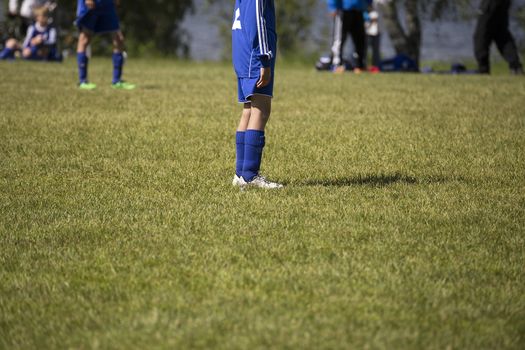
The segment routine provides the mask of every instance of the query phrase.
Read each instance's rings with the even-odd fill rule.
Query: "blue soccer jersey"
[[[27,34],[23,44],[23,49],[30,49],[30,55],[26,55],[24,50],[24,59],[38,60],[61,61],[62,59],[57,47],[57,33],[56,29],[50,26],[42,26],[38,23],[35,23],[28,28]],[[32,42],[34,38],[39,36],[43,37],[41,44],[34,45]]]
[[[232,28],[232,55],[234,68],[238,78],[259,78],[261,67],[274,67],[276,54],[277,40],[274,0],[236,0]]]
[[[43,42],[38,46],[46,46],[51,47],[56,45],[57,41],[57,33],[55,28],[49,26],[43,27],[36,23],[28,28],[27,34],[23,44],[23,48],[32,48],[34,45],[31,44],[31,42],[34,38],[38,36],[42,36]]]

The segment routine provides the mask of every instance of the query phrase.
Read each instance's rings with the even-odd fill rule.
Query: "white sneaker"
[[[239,187],[244,185],[245,183],[245,181],[240,177],[235,174],[233,180],[232,179],[232,184],[233,186],[237,186]]]
[[[251,182],[247,182],[242,178],[240,178],[242,182],[241,187],[241,188],[248,187],[255,187],[267,189],[279,189],[284,187],[283,185],[278,183],[267,180],[264,176],[258,175],[257,176],[250,181]]]

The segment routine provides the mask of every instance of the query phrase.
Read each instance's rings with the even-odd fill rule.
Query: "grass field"
[[[229,64],[198,64],[170,61],[130,61],[125,77],[140,86],[136,91],[114,91],[108,85],[112,68],[108,59],[93,61],[90,80],[100,85],[96,92],[77,91],[74,60],[62,64],[0,63],[0,349],[116,348],[333,349],[519,349],[525,348],[525,78],[505,76],[345,75],[318,74],[308,67],[281,65],[277,74],[276,95],[262,172],[288,185],[281,191],[253,190],[242,192],[231,186],[234,160],[234,133],[240,110],[236,102],[236,84]]]

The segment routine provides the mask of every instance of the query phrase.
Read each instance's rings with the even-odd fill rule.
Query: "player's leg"
[[[25,59],[29,59],[36,58],[37,54],[37,52],[36,48],[32,47],[24,47],[22,51],[22,57]]]
[[[495,29],[494,40],[499,51],[508,64],[511,72],[516,73],[522,72],[522,66],[515,41],[509,29],[509,22],[508,9],[500,14],[497,23],[494,23]]]
[[[18,42],[14,39],[8,39],[6,42],[5,47],[0,53],[0,59],[14,59],[15,57],[15,53],[19,48]]]
[[[376,36],[372,36],[372,52],[373,50],[372,57],[372,65],[377,68],[380,64],[381,59],[380,48],[380,35],[374,35]]]
[[[492,40],[492,31],[490,27],[490,16],[487,14],[481,14],[478,19],[474,35],[474,52],[478,65],[478,72],[484,74],[490,74],[490,47]]]
[[[250,186],[265,188],[280,188],[283,186],[269,181],[259,174],[262,157],[262,153],[265,143],[265,137],[264,130],[270,116],[271,110],[271,101],[273,94],[273,86],[274,76],[273,73],[269,84],[260,88],[257,87],[258,78],[238,78],[238,84],[239,102],[244,103],[243,112],[237,130],[237,159],[239,168],[236,169],[237,174],[241,175],[240,179],[237,175],[234,179],[234,185],[240,185],[241,187]],[[244,145],[244,151],[240,150],[242,142]],[[242,159],[242,172],[239,167]],[[274,65],[272,65],[272,72],[274,72]],[[236,177],[239,181],[235,181]]]
[[[112,39],[113,43],[113,54],[112,58],[113,64],[113,76],[112,83],[113,87],[123,89],[129,90],[135,88],[135,85],[122,81],[122,76],[124,61],[124,36],[120,30],[113,33]]]
[[[23,58],[29,60],[41,61],[46,59],[48,53],[48,49],[46,47],[42,46],[38,45],[40,46],[30,46],[23,49],[22,54]]]
[[[332,65],[335,67],[342,65],[342,51],[344,46],[343,19],[342,11],[337,11],[334,15],[333,28],[332,45],[331,49],[332,53]]]
[[[240,121],[236,133],[236,166],[235,175],[232,183],[235,187],[241,185],[241,180],[243,169],[244,162],[245,142],[245,136],[248,125],[250,120],[251,112],[251,103],[244,103]]]
[[[522,72],[522,65],[520,61],[516,44],[514,39],[508,28],[504,28],[500,32],[496,33],[495,37],[495,41],[499,51],[503,57],[508,63],[511,72],[516,73]]]
[[[356,66],[359,70],[364,69],[366,65],[365,60],[366,40],[366,36],[365,25],[362,12],[354,10],[352,11],[348,11],[348,21],[347,19],[349,33],[350,32],[355,49],[355,61]]]
[[[238,126],[237,131],[244,132],[248,129],[248,126],[251,118],[251,103],[248,102],[243,104],[243,110],[242,112],[240,121]]]
[[[284,187],[280,184],[269,181],[259,174],[262,158],[263,151],[265,144],[265,127],[269,119],[271,112],[271,96],[265,95],[255,94],[251,96],[251,109],[250,116],[245,136],[245,146],[243,172],[243,178],[247,186],[251,186],[269,189],[275,189]]]
[[[270,117],[271,111],[271,96],[260,94],[255,94],[250,97],[251,105],[251,109],[249,121],[247,126],[247,130],[253,130],[264,131],[267,123]]]
[[[245,149],[243,171],[242,175],[245,181],[250,182],[259,174],[260,167],[262,159],[262,155],[265,144],[265,135],[264,130],[270,116],[271,110],[271,97],[262,95],[251,95],[251,107],[250,116],[245,135]]]
[[[112,83],[115,84],[121,81],[123,65],[124,63],[123,50],[124,52],[124,39],[123,35],[121,31],[118,31],[112,34],[113,52],[112,60],[113,62],[113,78]]]
[[[79,35],[77,46],[77,60],[79,79],[79,87],[82,89],[88,89],[86,90],[95,89],[96,85],[88,82],[88,66],[89,60],[86,52],[91,40],[93,33],[85,29],[81,29]]]

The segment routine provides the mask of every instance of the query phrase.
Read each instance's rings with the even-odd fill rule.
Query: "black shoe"
[[[524,72],[522,67],[517,67],[519,68],[512,68],[510,71],[511,74],[514,75],[524,75]]]

